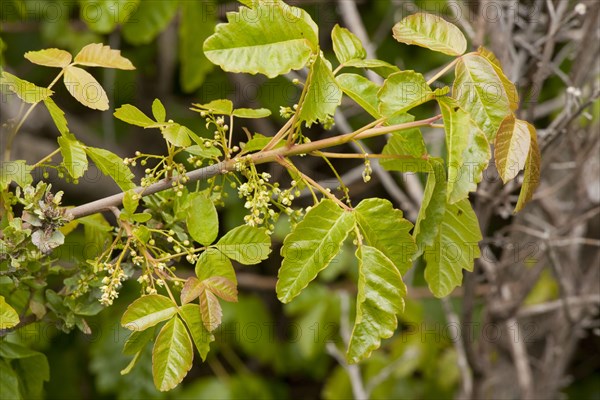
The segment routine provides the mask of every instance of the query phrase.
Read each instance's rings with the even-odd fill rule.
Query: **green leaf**
[[[215,33],[204,42],[204,51],[209,60],[215,64],[220,65],[223,70],[230,72],[261,73],[271,78],[304,67],[308,61],[311,53],[315,53],[318,47],[318,30],[316,25],[305,11],[299,8],[289,6],[281,1],[265,2],[260,1],[252,8],[240,7],[239,12],[233,13],[227,13],[227,23],[217,25]]]
[[[236,274],[232,264],[229,258],[215,248],[209,248],[201,254],[196,264],[195,269],[196,276],[201,280],[203,280],[215,276],[219,276],[224,277],[237,284]]]
[[[0,162],[0,189],[5,189],[12,181],[16,182],[19,186],[24,187],[32,183],[33,182],[33,178],[31,174],[32,167],[28,166],[25,160],[16,160],[12,161]]]
[[[226,256],[242,264],[247,265],[257,264],[266,259],[271,251],[270,247],[271,243],[270,238],[265,228],[249,227],[251,226],[243,225],[235,228],[226,233],[214,246]]]
[[[400,71],[400,69],[396,66],[384,61],[376,59],[367,59],[363,60],[357,59],[353,59],[355,60],[350,60],[345,63],[345,66],[350,67],[361,68],[365,68],[373,71],[379,75],[385,78],[392,74]]]
[[[307,127],[318,121],[324,122],[327,121],[328,117],[333,116],[337,107],[341,103],[342,91],[335,78],[328,63],[322,56],[318,56],[311,67],[308,86],[305,97],[300,109],[299,118],[306,123]]]
[[[401,274],[405,274],[412,266],[412,258],[416,250],[415,242],[409,232],[413,227],[412,223],[403,218],[403,214],[401,210],[395,209],[389,200],[376,198],[362,200],[354,210],[355,218],[359,225],[366,244],[378,250],[392,262]]]
[[[153,349],[152,360],[152,368],[154,383],[157,389],[161,391],[167,391],[172,389],[181,382],[191,368],[193,359],[193,349],[191,340],[184,324],[179,318],[175,317],[165,324],[158,335]]]
[[[58,107],[51,97],[48,97],[43,100],[46,107],[49,112],[51,117],[60,133],[64,135],[69,132],[64,112]]]
[[[468,197],[468,193],[476,190],[478,183],[483,179],[483,172],[488,164],[491,154],[485,135],[471,119],[470,115],[462,109],[454,99],[446,97],[437,98],[443,117],[446,134],[448,177],[448,186],[447,191],[448,201],[452,204]]]
[[[311,281],[315,279],[319,272],[327,267],[331,261],[340,251],[342,245],[348,234],[353,228],[355,222],[353,214],[342,209],[331,200],[325,199],[309,211],[301,222],[297,224],[294,230],[285,237],[281,253],[283,261],[278,274],[276,289],[279,300],[284,303],[288,303],[302,291]]]
[[[396,314],[403,312],[404,306],[403,298],[406,294],[406,288],[397,269],[389,258],[379,250],[370,246],[363,245],[358,248],[356,253],[359,263],[359,273],[355,323],[352,333],[347,353],[347,358],[350,363],[356,363],[368,357],[372,351],[379,347],[382,339],[391,337],[397,326],[397,319]]]
[[[63,164],[73,179],[77,179],[83,176],[88,167],[88,163],[84,145],[75,139],[73,135],[67,133],[64,135],[57,138],[61,153],[63,157]]]
[[[259,118],[263,118],[267,117],[271,115],[271,111],[267,109],[263,108],[255,109],[244,108],[234,109],[232,116],[233,115],[240,118],[256,119]]]
[[[197,242],[205,246],[210,245],[217,238],[219,225],[217,211],[211,199],[203,193],[196,192],[190,194],[187,199],[188,204],[186,222],[189,234]]]
[[[531,138],[531,142],[527,159],[525,165],[525,172],[523,182],[517,204],[514,211],[515,213],[519,211],[531,200],[536,189],[539,184],[540,180],[541,156],[539,146],[538,148],[537,134],[534,126],[526,122]]]
[[[190,136],[195,134],[188,128],[184,126],[177,123],[172,123],[167,126],[161,130],[163,136],[167,141],[175,146],[182,147],[186,147],[191,145],[191,141]]]
[[[134,70],[135,68],[131,62],[126,58],[122,56],[120,50],[111,49],[108,45],[104,45],[101,43],[92,43],[83,47],[79,53],[75,56],[74,63],[81,65],[97,67],[113,68],[125,70]]]
[[[423,13],[416,13],[405,18],[393,26],[393,37],[399,42],[411,45],[415,45],[453,56],[459,56],[465,53],[467,47],[467,43],[466,39],[459,28],[440,17],[431,14]]]
[[[139,195],[134,192],[136,191],[130,190],[129,190],[124,193],[123,202],[123,206],[125,211],[129,214],[134,214],[136,211],[139,205]]]
[[[200,292],[199,299],[200,308],[202,320],[205,328],[210,332],[214,331],[217,327],[221,325],[222,319],[222,309],[219,302],[218,298],[210,291],[205,289]]]
[[[27,103],[32,104],[36,103],[50,97],[54,92],[49,89],[37,86],[30,82],[21,79],[16,76],[5,71],[4,70],[0,76],[0,85],[6,87],[6,89],[14,93],[22,100]]]
[[[259,133],[255,133],[252,137],[242,148],[244,153],[247,153],[261,150],[274,138],[272,137],[265,136]],[[272,148],[277,148],[281,147],[286,143],[281,140]]]
[[[203,145],[194,145],[189,147],[185,148],[185,151],[193,155],[203,158],[208,158],[208,159],[221,157],[222,153],[217,147],[212,146],[207,148]]]
[[[378,93],[379,105],[379,111],[381,115],[388,117],[397,114],[404,113],[417,106],[434,98],[434,95],[422,74],[411,71],[402,71],[390,75],[384,82],[382,87]]]
[[[214,336],[205,328],[201,318],[201,313],[199,305],[193,304],[185,304],[180,309],[180,314],[188,328],[197,349],[203,361],[205,361],[210,348],[210,343],[214,341]]]
[[[80,17],[92,31],[102,34],[107,34],[112,32],[118,24],[122,24],[128,20],[138,6],[139,0],[80,0]]]
[[[0,329],[6,329],[11,328],[17,325],[20,321],[18,314],[5,300],[3,296],[0,296]]]
[[[123,35],[126,41],[134,45],[147,44],[151,42],[158,34],[164,30],[175,15],[179,5],[179,1],[142,1],[128,20],[123,26]]]
[[[123,354],[128,355],[134,355],[140,352],[148,343],[154,339],[155,330],[154,328],[150,328],[142,331],[133,331],[127,339],[124,345],[123,350]]]
[[[512,114],[504,119],[497,133],[495,141],[495,152],[494,154],[496,167],[500,176],[504,183],[506,183],[515,177],[525,166],[529,153],[532,135],[530,133],[528,122],[516,119]]]
[[[464,199],[454,204],[446,204],[445,211],[436,237],[432,246],[425,247],[424,258],[426,262],[425,277],[431,291],[436,297],[444,297],[451,293],[453,289],[462,283],[462,269],[472,271],[474,259],[480,256],[478,243],[482,238],[477,218],[468,199]]]
[[[493,67],[496,74],[502,83],[508,98],[510,108],[513,112],[517,110],[519,106],[519,95],[517,90],[514,84],[507,78],[502,69],[500,62],[492,52],[484,47],[480,47],[477,51],[481,56],[486,58],[490,62]]]
[[[130,373],[133,369],[137,363],[142,353],[141,351],[136,353],[135,353],[134,357],[126,367],[120,371],[120,375],[126,375]]]
[[[122,317],[121,321],[121,325],[126,328],[135,331],[142,331],[170,318],[177,313],[177,306],[170,298],[160,295],[146,295],[139,298],[129,305]]]
[[[25,53],[24,56],[27,59],[32,63],[45,66],[52,67],[64,68],[70,64],[72,59],[72,55],[67,51],[55,48],[51,48],[38,51],[30,51]]]
[[[130,104],[126,104],[116,109],[113,115],[117,118],[129,124],[146,128],[147,127],[155,124],[155,122],[136,107]]]
[[[392,171],[409,172],[429,172],[432,168],[427,160],[429,157],[420,129],[416,128],[411,128],[397,131],[392,133],[387,143],[382,150],[382,155],[397,156],[399,158],[384,158],[380,159],[380,164],[384,169]],[[414,121],[414,117],[409,114],[399,114],[394,116],[387,121],[386,125],[400,124]]]
[[[225,277],[217,276],[213,276],[202,281],[202,284],[205,286],[206,290],[210,290],[214,294],[224,300],[230,302],[238,302],[238,296],[237,285],[233,282]]]
[[[185,1],[181,2],[182,12],[179,27],[179,57],[181,65],[180,70],[180,84],[184,92],[190,93],[199,88],[204,82],[206,75],[215,67],[204,54],[202,43],[212,34],[216,21],[216,13],[208,11],[217,9],[213,0],[206,1]]]
[[[440,225],[444,215],[445,211],[447,187],[445,168],[441,160],[435,159],[430,159],[430,166],[431,170],[428,175],[422,203],[417,219],[413,233],[417,246],[417,253],[415,257],[421,254],[427,246],[432,246],[438,234]]]
[[[190,108],[194,111],[207,111],[214,114],[218,114],[231,115],[233,111],[233,104],[230,100],[224,99],[217,99],[219,100],[214,100],[208,103],[204,104],[192,103],[193,106],[199,109],[199,110],[192,108]]]
[[[346,94],[358,104],[374,118],[379,118],[377,93],[380,89],[379,86],[370,80],[360,75],[356,74],[345,73],[337,76],[336,79],[342,90]]]
[[[180,299],[182,304],[186,304],[189,303],[200,296],[200,295],[205,288],[203,284],[195,277],[189,277],[186,281],[181,291]]]
[[[152,111],[153,115],[157,122],[165,122],[166,116],[166,111],[164,106],[161,101],[157,98],[153,101],[152,106]],[[144,117],[146,117],[145,114]]]
[[[455,72],[456,76],[453,87],[453,97],[457,99],[462,108],[470,114],[472,119],[486,135],[488,142],[493,143],[497,131],[505,117],[511,114],[510,102],[502,81],[489,60],[477,54],[467,54],[460,59],[456,65]]]
[[[124,192],[135,187],[135,185],[131,180],[135,177],[128,167],[124,164],[122,159],[115,154],[105,149],[95,148],[86,146],[85,149],[86,153],[95,164],[102,172],[103,174],[111,177]]]
[[[341,65],[352,59],[365,59],[367,54],[359,38],[347,29],[343,28],[336,24],[331,33],[334,53]]]
[[[2,393],[3,398],[19,400],[23,398],[19,390],[19,380],[17,374],[13,369],[9,363],[1,359],[0,360],[0,375],[3,379],[0,379],[0,393]]]
[[[4,341],[0,343],[0,357],[9,360],[13,360],[12,364],[20,382],[20,394],[24,399],[43,398],[43,382],[49,380],[50,374],[50,370],[47,358],[44,354],[18,344]],[[1,381],[7,379],[0,366],[0,371]],[[6,392],[1,392],[4,399]]]
[[[75,99],[88,108],[100,110],[104,111],[109,109],[109,101],[105,91],[102,87],[90,73],[80,68],[72,65],[64,69],[64,82],[65,86],[69,92]]]

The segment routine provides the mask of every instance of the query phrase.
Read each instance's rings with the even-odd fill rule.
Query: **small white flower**
[[[575,13],[576,13],[583,16],[584,15],[585,15],[587,11],[587,7],[586,4],[582,3],[578,3],[575,7],[574,9]]]

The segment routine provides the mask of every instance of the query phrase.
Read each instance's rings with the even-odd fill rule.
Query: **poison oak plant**
[[[9,126],[0,182],[2,205],[0,327],[2,336],[36,320],[54,322],[67,332],[75,327],[90,334],[85,318],[112,304],[124,280],[138,279],[141,295],[126,310],[120,323],[132,332],[122,352],[133,357],[123,374],[133,369],[143,349],[153,341],[153,376],[156,387],[166,392],[179,384],[192,366],[195,348],[204,361],[222,317],[220,301],[237,301],[237,282],[232,260],[244,265],[258,264],[269,256],[274,224],[282,214],[289,216],[293,229],[284,241],[276,291],[280,302],[290,303],[327,267],[347,240],[353,240],[358,266],[356,318],[347,350],[347,360],[353,364],[370,356],[397,328],[397,315],[403,312],[406,289],[402,277],[420,256],[426,261],[425,278],[433,295],[443,298],[462,282],[462,270],[472,270],[482,236],[468,197],[477,187],[494,149],[496,166],[504,183],[516,177],[524,168],[524,180],[515,213],[530,200],[538,182],[540,158],[534,127],[514,116],[519,102],[514,85],[507,79],[494,55],[484,48],[466,54],[467,41],[458,28],[436,16],[415,13],[393,26],[395,40],[448,55],[448,65],[427,82],[422,74],[367,57],[359,38],[337,25],[331,33],[336,60],[326,60],[319,46],[317,25],[305,11],[278,1],[244,1],[238,12],[227,13],[227,20],[203,43],[206,57],[225,71],[265,75],[271,78],[306,67],[307,74],[298,103],[280,107],[287,122],[273,136],[266,132],[251,134],[244,127],[244,119],[269,117],[270,110],[237,108],[230,100],[217,99],[207,104],[193,104],[191,108],[215,134],[209,140],[171,119],[159,98],[152,103],[151,116],[132,105],[122,105],[113,116],[165,140],[167,155],[137,153],[124,160],[109,151],[84,145],[70,130],[66,117],[54,100],[52,88],[61,78],[72,96],[86,107],[105,111],[109,106],[105,91],[83,67],[134,69],[133,65],[117,51],[98,43],[86,46],[74,57],[64,50],[48,49],[24,54],[32,63],[60,70],[49,86],[43,88],[3,71],[2,84],[30,106],[17,123]],[[426,173],[427,181],[422,205],[414,227],[387,199],[368,198],[355,205],[342,181],[345,197],[338,198],[296,167],[294,157],[355,158],[365,162],[364,182],[370,181],[370,160],[376,157],[386,170]],[[123,193],[76,207],[66,207],[50,185],[42,181],[33,186],[33,172],[56,169],[63,178],[76,182],[88,169],[88,159],[119,185]],[[11,161],[11,143],[32,109],[43,102],[60,132],[56,151],[31,166],[22,160]],[[0,344],[0,372],[16,379],[2,383],[20,398],[41,390],[41,381],[48,379],[48,367],[42,354],[3,340]],[[312,141],[306,128],[316,124],[331,128],[334,113],[345,94],[374,118],[372,122],[353,132]],[[77,226],[82,225],[86,238],[100,247],[95,257],[74,268],[63,268],[53,255]],[[248,212],[242,224],[219,237],[218,208],[223,205],[225,184],[235,188]],[[389,138],[381,154],[326,152],[331,147],[389,133]],[[445,130],[446,158],[430,157],[419,127],[436,127]],[[286,168],[293,180],[286,188],[256,166],[275,162]],[[437,102],[442,113],[417,121],[409,111],[430,100]],[[381,87],[357,73],[346,72],[346,67],[371,70],[385,78]],[[454,68],[455,78],[452,88],[431,89],[430,84]],[[310,191],[315,203],[303,209],[293,205],[301,190]],[[16,375],[16,365],[36,358],[40,370]],[[57,292],[48,286],[48,277],[59,275],[65,286]],[[129,166],[146,167],[138,187]],[[102,217],[101,211],[112,211],[118,223],[114,228]],[[180,273],[189,264],[195,265],[195,276],[183,280]],[[49,160],[59,152],[64,160],[55,166]]]

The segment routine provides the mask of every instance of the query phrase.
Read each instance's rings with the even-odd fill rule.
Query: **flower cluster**
[[[118,297],[118,291],[121,287],[123,282],[127,277],[121,268],[113,264],[109,263],[105,263],[104,268],[108,275],[103,278],[102,281],[103,286],[99,287],[102,293],[100,300],[100,303],[105,306],[109,306],[113,304],[113,300]]]

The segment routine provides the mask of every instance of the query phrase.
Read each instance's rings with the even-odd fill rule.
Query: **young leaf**
[[[164,128],[160,130],[166,140],[173,145],[179,147],[186,147],[191,145],[190,133],[191,131],[190,129],[184,126],[177,123],[170,123]]]
[[[226,256],[242,264],[247,265],[257,264],[266,259],[271,251],[270,247],[271,243],[269,236],[264,228],[251,227],[246,225],[242,225],[235,228],[226,233],[214,246]]]
[[[133,215],[136,211],[139,205],[139,195],[137,195],[134,190],[129,190],[124,193],[123,202],[123,207],[126,213]]]
[[[19,186],[24,187],[32,183],[33,182],[33,178],[31,174],[32,167],[28,166],[25,160],[16,160],[12,161],[0,162],[0,189],[5,189],[12,181],[16,182]]]
[[[229,258],[215,248],[209,248],[201,254],[196,263],[195,270],[196,275],[201,281],[214,276],[224,277],[231,281],[237,285],[237,281],[235,271]]]
[[[363,235],[363,240],[370,246],[378,250],[390,260],[402,275],[412,267],[412,257],[416,250],[415,242],[409,232],[413,227],[412,223],[403,218],[403,214],[401,210],[395,209],[390,201],[384,199],[374,198],[362,200],[354,210],[354,214]]]
[[[231,115],[233,111],[233,104],[230,100],[224,99],[217,99],[219,100],[214,100],[206,104],[202,104],[194,103],[191,105],[199,109],[190,108],[193,110],[191,111],[198,111],[196,112],[207,111],[216,114]]]
[[[434,98],[434,95],[422,74],[411,71],[401,71],[391,75],[385,80],[383,85],[377,94],[379,101],[379,111],[382,116],[389,116],[404,113],[417,106]]]
[[[129,124],[146,128],[147,127],[155,124],[155,122],[136,107],[130,104],[126,104],[116,109],[113,115],[117,118]]]
[[[511,114],[511,108],[508,96],[501,80],[491,63],[485,58],[477,54],[467,54],[460,59],[456,65],[455,72],[456,77],[453,86],[453,97],[457,99],[462,108],[470,114],[472,119],[486,135],[488,142],[493,143],[497,131],[505,117]]]
[[[525,165],[525,172],[523,182],[517,204],[514,211],[515,213],[519,211],[531,200],[536,189],[539,184],[540,180],[541,156],[537,140],[537,134],[535,129],[531,124],[526,123],[528,129],[531,136],[531,142],[527,159]]]
[[[121,55],[120,50],[111,49],[109,46],[105,46],[100,43],[93,43],[87,45],[81,49],[81,51],[75,56],[74,63],[81,65],[120,69],[125,70],[131,70],[135,69],[132,63],[126,58]]]
[[[24,57],[32,63],[45,66],[52,67],[64,68],[70,64],[72,59],[72,55],[68,51],[53,48],[36,51],[30,51],[25,53]]]
[[[345,66],[349,67],[362,68],[366,68],[376,73],[384,78],[386,78],[393,73],[400,72],[400,69],[396,66],[384,61],[376,59],[354,59],[346,62]]]
[[[153,377],[156,388],[162,391],[167,391],[172,389],[180,383],[192,366],[193,356],[193,349],[191,340],[184,324],[179,318],[175,317],[165,324],[158,335],[153,349],[152,360],[152,367]]]
[[[181,17],[179,27],[179,57],[181,65],[180,70],[180,84],[184,92],[190,93],[200,87],[204,81],[206,76],[214,67],[204,54],[202,46],[198,44],[203,42],[211,35],[216,24],[216,13],[207,12],[214,3],[213,1],[208,2],[202,1],[183,1],[181,4]]]
[[[343,28],[336,24],[332,31],[332,40],[334,53],[341,65],[352,59],[365,59],[367,54],[360,40],[351,32],[347,29]]]
[[[128,167],[124,164],[122,159],[115,154],[107,150],[98,148],[88,147],[86,145],[85,150],[88,156],[102,172],[103,174],[111,177],[124,192],[135,187],[135,185],[131,180],[135,177]]]
[[[195,145],[185,148],[185,151],[193,155],[197,156],[201,158],[211,159],[220,157],[222,154],[219,148],[213,146],[208,148],[203,145]]]
[[[477,51],[481,56],[485,58],[490,62],[503,85],[503,86],[508,98],[510,108],[513,112],[517,110],[519,106],[519,95],[517,90],[514,84],[507,78],[502,69],[501,65],[499,61],[491,51],[483,47],[479,47]]]
[[[142,331],[170,318],[177,313],[177,306],[170,298],[160,295],[146,295],[139,298],[129,305],[122,317],[121,321],[121,325],[129,330],[138,331]]]
[[[304,218],[285,239],[281,251],[283,261],[278,274],[278,281],[276,286],[277,296],[281,302],[288,303],[299,294],[311,281],[315,279],[319,272],[327,267],[331,261],[339,252],[344,241],[354,225],[354,218],[353,214],[342,209],[331,200],[327,199],[322,201],[308,212]]]
[[[3,71],[0,77],[0,85],[5,86],[9,90],[14,93],[23,101],[30,104],[36,103],[50,97],[54,92],[49,89],[37,86],[30,82],[21,79],[10,73]]]
[[[154,339],[155,328],[149,328],[142,331],[133,331],[128,338],[125,343],[123,349],[123,354],[128,355],[134,355],[142,350],[148,343]]]
[[[436,237],[438,236],[439,228],[445,212],[447,187],[445,168],[441,160],[435,159],[430,159],[430,166],[431,169],[428,175],[422,203],[417,219],[413,233],[417,246],[417,253],[415,257],[419,255],[424,251],[425,247],[432,246]]]
[[[141,1],[138,7],[128,20],[123,26],[123,36],[127,42],[136,45],[146,44],[151,42],[157,35],[165,29],[176,14],[180,1]],[[202,23],[198,20],[198,24]]]
[[[300,120],[305,121],[307,127],[318,121],[325,122],[329,116],[333,116],[337,107],[341,102],[342,92],[332,72],[329,63],[319,55],[316,59],[310,70],[309,83],[305,97],[300,110],[299,116]]]
[[[63,164],[73,179],[77,179],[83,176],[88,167],[88,163],[84,145],[75,139],[74,135],[71,134],[67,133],[57,138],[61,153],[63,157]]]
[[[273,137],[265,136],[259,133],[255,133],[249,141],[244,145],[242,147],[243,152],[246,153],[262,150],[267,144],[269,144]],[[282,139],[272,148],[277,148],[282,147],[285,143]]]
[[[244,108],[234,109],[232,115],[241,118],[254,119],[267,117],[271,115],[271,111],[267,109],[263,108],[255,109]]]
[[[497,133],[495,141],[495,161],[498,172],[504,183],[506,183],[515,177],[525,166],[529,153],[532,135],[530,133],[529,127],[527,121],[518,120],[512,114],[504,119]]]
[[[195,277],[189,277],[186,281],[181,291],[181,303],[185,304],[189,303],[200,296],[200,295],[205,288],[203,284]]]
[[[430,172],[431,168],[430,164],[427,160],[429,157],[421,132],[418,128],[412,128],[393,132],[390,138],[382,151],[382,155],[399,156],[403,158],[382,158],[380,161],[381,166],[387,170],[405,172]],[[414,120],[413,116],[409,114],[398,114],[389,119],[385,125],[406,123]]]
[[[356,255],[359,262],[359,273],[355,323],[352,333],[347,353],[347,358],[350,363],[356,363],[368,357],[372,351],[378,348],[382,339],[391,337],[397,326],[397,319],[396,314],[403,312],[404,306],[403,298],[406,294],[406,288],[398,270],[386,255],[374,247],[363,245],[358,248]]]
[[[104,110],[108,110],[109,106],[109,102],[106,93],[102,87],[91,74],[80,68],[71,65],[65,69],[64,78],[64,84],[71,95],[83,105],[92,109]]]
[[[465,53],[467,47],[467,43],[466,39],[459,28],[440,17],[431,14],[423,13],[416,13],[405,18],[396,24],[393,28],[393,37],[399,42],[411,45],[415,45],[453,56],[459,56]]]
[[[451,293],[453,289],[462,283],[462,269],[472,271],[474,259],[480,256],[478,243],[482,238],[477,218],[468,199],[464,199],[454,204],[446,204],[445,211],[437,235],[432,246],[425,248],[424,257],[426,262],[425,277],[431,291],[436,297],[444,297]]]
[[[209,290],[205,289],[200,294],[199,300],[202,319],[204,325],[206,329],[210,332],[214,331],[221,324],[222,318],[222,310],[219,301],[215,295]]]
[[[164,106],[158,98],[153,101],[152,106],[152,111],[153,115],[157,122],[165,122],[166,116],[166,111]]]
[[[64,135],[69,132],[66,118],[64,113],[56,104],[51,97],[48,97],[43,100],[46,107],[49,112],[51,117],[60,133]]]
[[[0,296],[0,329],[6,329],[11,328],[17,325],[20,321],[19,317],[17,313],[5,300],[3,296]]]
[[[211,245],[218,235],[218,216],[217,211],[211,199],[203,193],[196,192],[189,195],[187,199],[188,203],[186,222],[190,236],[199,243],[205,246]]]
[[[449,203],[453,204],[468,197],[468,193],[476,190],[478,184],[483,177],[483,171],[487,167],[491,154],[485,135],[471,119],[470,115],[462,109],[454,99],[446,97],[437,98],[443,117],[446,136],[448,179],[447,195]]]
[[[204,42],[204,52],[208,59],[215,64],[220,65],[223,70],[230,72],[261,73],[271,78],[304,67],[308,61],[311,53],[316,53],[318,46],[317,26],[303,9],[289,6],[281,1],[269,2],[261,2],[255,4],[253,8],[240,7],[240,11],[236,13],[227,13],[227,23],[217,25],[215,33]]]
[[[141,351],[135,353],[133,358],[130,362],[125,368],[120,371],[120,375],[126,375],[130,373],[133,369],[137,363],[140,357],[141,353]]]
[[[199,305],[193,304],[184,304],[180,309],[180,315],[183,319],[190,333],[198,351],[203,361],[205,361],[207,355],[210,349],[209,344],[214,341],[214,336],[205,328],[201,318],[201,313]]]
[[[379,118],[377,93],[380,89],[379,86],[370,80],[360,75],[356,74],[345,73],[337,76],[336,79],[342,90],[346,94],[358,104],[374,118]]]
[[[238,302],[238,293],[236,284],[230,280],[224,277],[220,276],[213,276],[202,281],[202,283],[206,288],[206,290],[210,290],[214,294],[224,300],[230,302]]]

